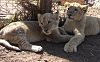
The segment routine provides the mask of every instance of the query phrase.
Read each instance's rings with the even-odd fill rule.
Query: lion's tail
[[[0,44],[1,44],[8,48],[19,51],[21,50],[17,47],[15,46],[13,46],[7,41],[3,39],[0,39]]]

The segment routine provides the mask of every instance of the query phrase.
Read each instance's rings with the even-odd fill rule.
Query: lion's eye
[[[79,10],[75,8],[75,11],[77,11]]]
[[[42,21],[41,24],[42,25],[43,25]]]
[[[51,21],[48,21],[48,23],[51,23]]]

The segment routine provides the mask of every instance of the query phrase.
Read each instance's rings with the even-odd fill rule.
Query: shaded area
[[[100,35],[96,35],[98,36],[92,36],[86,37],[84,42],[78,47],[78,52],[76,53],[66,53],[63,51],[63,47],[65,43],[58,44],[54,43],[42,42],[34,43],[37,45],[41,45],[44,49],[43,53],[38,54],[40,53],[28,52],[29,51],[23,52],[25,51],[21,52],[18,52],[10,50],[5,49],[4,47],[0,46],[0,61],[3,62],[7,62],[5,61],[9,62],[13,61],[14,62],[28,62],[26,61],[31,62],[40,62],[38,61],[45,62],[100,62],[100,47],[99,49],[100,45]]]

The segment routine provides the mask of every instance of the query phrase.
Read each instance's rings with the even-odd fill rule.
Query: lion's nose
[[[67,14],[69,17],[72,16],[70,13]]]
[[[48,29],[43,30],[46,32],[48,32]]]

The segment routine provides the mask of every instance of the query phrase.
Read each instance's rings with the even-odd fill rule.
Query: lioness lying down
[[[41,15],[40,13],[38,16],[38,21],[20,21],[11,23],[2,29],[0,31],[0,44],[2,44],[8,47],[9,48],[16,50],[27,50],[37,52],[41,51],[44,49],[40,46],[30,44],[30,42],[35,42],[40,41],[46,39],[48,41],[57,42],[55,43],[64,42],[66,41],[70,38],[72,37],[68,35],[61,35],[58,28],[59,28],[58,25],[59,21],[58,14],[53,14],[48,13]],[[9,43],[17,44],[19,46],[17,47],[13,46]]]
[[[100,31],[100,19],[95,17],[87,16],[85,15],[88,8],[88,6],[86,5],[81,5],[77,3],[67,3],[69,2],[65,3],[65,5],[66,5],[68,9],[66,15],[67,16],[66,19],[67,19],[63,27],[65,30],[65,31],[70,32],[75,34],[70,40],[69,42],[65,44],[64,49],[65,52],[77,52],[77,46],[81,44],[84,40],[84,37],[88,35],[97,35]]]

